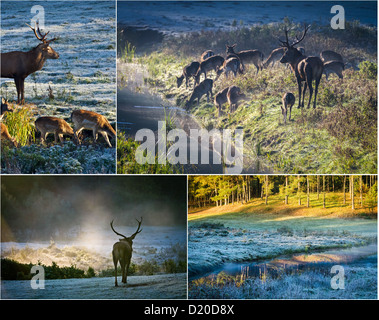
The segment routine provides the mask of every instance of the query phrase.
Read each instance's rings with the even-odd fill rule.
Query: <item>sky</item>
[[[109,224],[114,218],[116,226],[136,226],[136,218],[143,217],[143,226],[186,226],[187,216],[187,204],[186,195],[187,187],[186,176],[99,176],[1,176],[1,197],[2,241],[7,241],[10,233],[18,240],[23,240],[35,237],[39,239],[48,239],[53,231],[63,235],[76,227],[88,227],[109,228]]]

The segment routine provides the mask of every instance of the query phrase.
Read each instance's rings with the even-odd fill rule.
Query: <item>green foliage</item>
[[[364,62],[359,63],[358,67],[361,75],[368,78],[369,79],[377,79],[377,71],[378,73],[377,67],[377,63],[376,63],[369,61],[362,61]]]
[[[166,164],[158,164],[158,157],[156,154],[154,164],[144,163],[145,164],[140,164],[136,161],[135,156],[137,149],[141,144],[131,138],[127,138],[122,132],[118,132],[117,139],[117,173],[122,174],[136,174],[140,173],[147,174],[153,173],[162,174],[168,174],[177,172],[180,170],[175,166],[171,165],[170,163],[166,162]],[[146,150],[145,155],[146,157]]]
[[[86,274],[84,270],[78,269],[74,264],[69,267],[59,267],[56,262],[52,262],[52,266],[48,266],[38,263],[44,268],[45,274],[45,279],[60,279],[81,278],[94,277],[94,269],[90,267]],[[25,264],[21,263],[8,259],[1,259],[1,278],[4,280],[30,280],[33,276],[30,272],[34,264]]]
[[[131,44],[131,43],[127,41],[122,51],[121,57],[121,61],[126,62],[132,62],[135,56],[136,47]]]
[[[25,107],[17,108],[13,107],[15,112],[7,112],[5,118],[2,122],[7,125],[9,133],[12,137],[16,139],[18,146],[24,146],[30,144],[30,142],[35,142],[35,132],[33,120],[34,117],[31,108]]]

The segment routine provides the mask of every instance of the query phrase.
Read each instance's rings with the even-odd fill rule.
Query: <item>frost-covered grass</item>
[[[330,273],[330,268],[324,267],[297,272],[290,272],[281,274],[277,277],[263,276],[252,278],[243,279],[239,276],[229,276],[224,273],[221,273],[212,279],[204,278],[190,282],[188,294],[189,298],[202,299],[377,299],[377,256],[375,255],[360,261],[356,262],[350,265],[344,265],[345,288],[336,290],[331,287],[331,278],[335,275]]]
[[[265,205],[262,199],[254,199],[246,205],[239,204],[212,208],[189,215],[188,247],[189,275],[201,274],[214,268],[226,262],[261,261],[288,254],[303,252],[312,252],[332,248],[341,248],[364,245],[373,242],[377,239],[377,229],[376,210],[371,214],[368,209],[359,209],[358,204],[355,212],[348,205],[342,206],[342,194],[338,194],[334,199],[327,195],[327,209],[322,209],[322,195],[317,202],[317,195],[312,194],[311,201],[311,208],[298,205],[297,198],[293,196],[289,198],[289,205],[284,205],[284,199],[278,196],[269,196],[269,205]]]
[[[116,167],[115,149],[98,146],[89,145],[77,146],[71,141],[67,141],[62,145],[54,145],[50,147],[45,147],[40,144],[34,144],[17,148],[10,148],[6,146],[2,146],[1,159],[2,166],[1,171],[4,174],[8,173],[39,174],[106,174],[115,173]]]

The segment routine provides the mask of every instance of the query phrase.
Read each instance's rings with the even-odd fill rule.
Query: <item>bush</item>
[[[370,79],[377,79],[377,64],[373,62],[369,61],[364,61],[360,63],[358,67],[359,67],[359,71],[361,75]]]

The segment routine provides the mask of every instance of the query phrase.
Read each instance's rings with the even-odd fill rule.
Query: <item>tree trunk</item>
[[[319,200],[319,175],[317,175],[317,200]]]
[[[298,195],[299,199],[298,197],[299,203],[300,206],[301,204],[301,197],[300,182],[300,175],[298,175]]]
[[[309,186],[309,177],[307,174],[307,206],[308,208],[310,204],[309,201],[310,203],[309,195],[310,197]]]
[[[325,174],[323,177],[323,208],[326,208],[325,193]]]
[[[351,192],[352,206],[352,210],[355,210],[354,199],[354,177],[355,176],[351,175]]]
[[[265,203],[267,206],[268,202],[268,175],[266,175],[265,178],[265,190],[266,188],[265,192],[266,194],[265,199]]]
[[[363,183],[362,179],[363,181],[362,175],[360,175],[360,204],[363,209]]]
[[[346,205],[346,175],[344,175],[343,186],[343,204]]]
[[[288,176],[286,176],[285,179],[285,204],[288,205]]]

